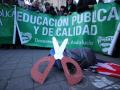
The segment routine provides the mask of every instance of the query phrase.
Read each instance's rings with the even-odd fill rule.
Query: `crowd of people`
[[[64,6],[62,5],[59,9],[56,7],[55,7],[48,2],[45,2],[44,4],[39,1],[41,0],[3,0],[1,1],[2,4],[2,1],[4,2],[3,3],[11,4],[15,4],[19,6],[30,10],[39,12],[44,13],[50,14],[53,15],[65,15],[63,16],[69,15],[74,12],[80,12],[78,13],[91,9],[93,9],[93,5],[97,3],[96,1],[97,1],[97,0],[83,0],[79,0],[78,3],[74,3],[74,0],[66,0],[66,6]],[[120,4],[120,0],[98,0],[100,2],[102,3],[106,3],[115,2]]]

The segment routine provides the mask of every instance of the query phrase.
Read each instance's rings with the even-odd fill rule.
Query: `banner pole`
[[[17,22],[16,22],[18,34],[19,35],[21,44],[23,44],[22,37],[21,36],[19,27]]]
[[[13,44],[15,44],[16,38],[16,5],[14,5],[14,26],[13,39]]]
[[[115,45],[117,41],[118,37],[120,33],[120,22],[117,27],[117,29],[115,33],[112,41],[109,49],[108,50],[108,55],[112,55]]]

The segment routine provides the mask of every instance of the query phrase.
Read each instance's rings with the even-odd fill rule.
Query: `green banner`
[[[3,5],[0,4],[0,44],[12,44],[13,43],[13,39],[14,25],[14,16],[13,18],[14,14],[14,7],[13,6]]]
[[[52,37],[55,36],[59,42],[60,45],[64,39],[67,38],[69,39],[69,43],[67,44],[67,48],[75,48],[88,47],[93,49],[94,51],[107,53],[110,46],[115,32],[119,22],[120,22],[120,7],[119,5],[115,3],[105,4],[100,3],[100,4],[95,5],[93,10],[84,12],[82,13],[76,13],[76,12],[71,15],[67,16],[53,16],[41,13],[39,13],[27,10],[21,8],[17,8],[17,22],[18,24],[20,37],[22,44],[32,46],[49,47],[53,47],[52,42]]]

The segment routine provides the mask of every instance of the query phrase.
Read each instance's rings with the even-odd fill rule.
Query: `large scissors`
[[[71,58],[67,57],[64,56],[63,53],[68,42],[68,40],[66,37],[60,47],[58,43],[58,42],[54,36],[52,39],[53,45],[55,52],[54,56],[48,56],[41,58],[34,64],[32,69],[31,71],[31,75],[33,79],[34,80],[39,83],[42,84],[43,84],[48,75],[52,68],[55,62],[55,60],[60,60],[64,71],[65,77],[66,77],[69,84],[72,85],[79,83],[82,79],[83,77],[82,71],[79,65],[76,61]],[[68,63],[72,64],[75,68],[75,73],[73,74],[72,72],[72,75],[68,69],[67,63],[68,65]],[[43,72],[43,73],[39,71],[40,64],[41,65],[46,62],[49,62],[46,68]]]

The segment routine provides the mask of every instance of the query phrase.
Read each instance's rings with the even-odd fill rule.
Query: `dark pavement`
[[[84,75],[84,79],[78,84],[73,86],[71,86],[68,84],[63,72],[61,71],[60,71],[54,67],[51,72],[50,72],[48,77],[45,81],[43,85],[38,84],[32,80],[30,73],[31,69],[33,65],[38,59],[47,55],[48,55],[49,51],[50,50],[32,49],[18,49],[14,50],[10,49],[8,50],[0,50],[0,90],[120,90],[120,79],[115,78],[90,72],[91,71],[83,71]],[[97,58],[104,60],[111,61],[120,65],[120,58],[114,58],[106,56],[100,54],[96,54]]]

